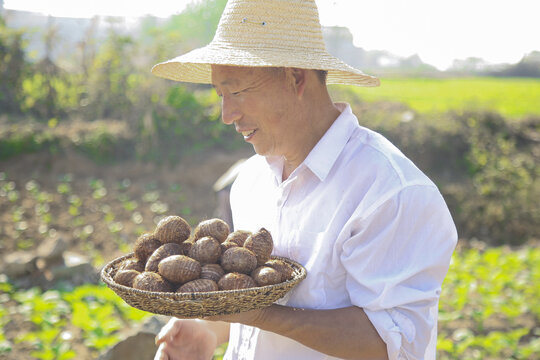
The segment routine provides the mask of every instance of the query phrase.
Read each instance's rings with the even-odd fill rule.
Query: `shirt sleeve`
[[[456,229],[444,200],[435,186],[413,185],[404,188],[384,199],[363,214],[356,214],[348,223],[344,230],[351,235],[342,243],[341,261],[346,271],[346,286],[353,304],[362,308],[386,344],[389,359],[421,359],[434,357],[437,326],[437,311],[441,285],[448,270],[451,257],[457,241]]]

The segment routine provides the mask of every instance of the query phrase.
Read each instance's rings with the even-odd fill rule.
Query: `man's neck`
[[[285,181],[298,166],[304,161],[311,151],[331,126],[340,114],[340,112],[332,102],[329,96],[323,103],[312,102],[319,105],[306,109],[305,115],[306,117],[306,129],[302,132],[303,138],[298,143],[301,147],[294,152],[294,155],[289,156],[285,155],[282,177],[282,181]]]

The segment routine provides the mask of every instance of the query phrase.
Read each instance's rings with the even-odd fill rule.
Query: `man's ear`
[[[293,87],[298,97],[302,97],[305,91],[307,80],[307,75],[308,70],[299,68],[289,68],[289,73],[291,84]]]

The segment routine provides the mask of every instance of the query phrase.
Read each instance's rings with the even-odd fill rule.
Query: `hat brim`
[[[211,84],[211,65],[223,65],[257,67],[292,67],[328,71],[327,84],[339,84],[371,87],[380,86],[379,78],[365,74],[361,71],[352,67],[326,52],[315,52],[289,51],[281,49],[264,50],[260,49],[236,48],[217,46],[212,44],[193,50],[185,54],[154,66],[151,71],[156,76],[176,81],[206,84]]]

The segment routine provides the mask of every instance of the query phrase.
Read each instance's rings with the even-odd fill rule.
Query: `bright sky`
[[[419,55],[423,61],[443,69],[449,67],[454,59],[464,59],[468,57],[479,57],[491,63],[514,63],[533,50],[540,50],[540,0],[382,0],[316,0],[319,9],[322,26],[347,26],[353,34],[355,45],[368,50],[385,50],[400,56]],[[4,8],[34,11],[56,16],[77,17],[90,17],[100,15],[126,16],[133,17],[146,14],[165,17],[181,12],[186,4],[194,0],[153,0],[149,1],[129,0],[102,0],[84,1],[62,0],[4,0]]]

